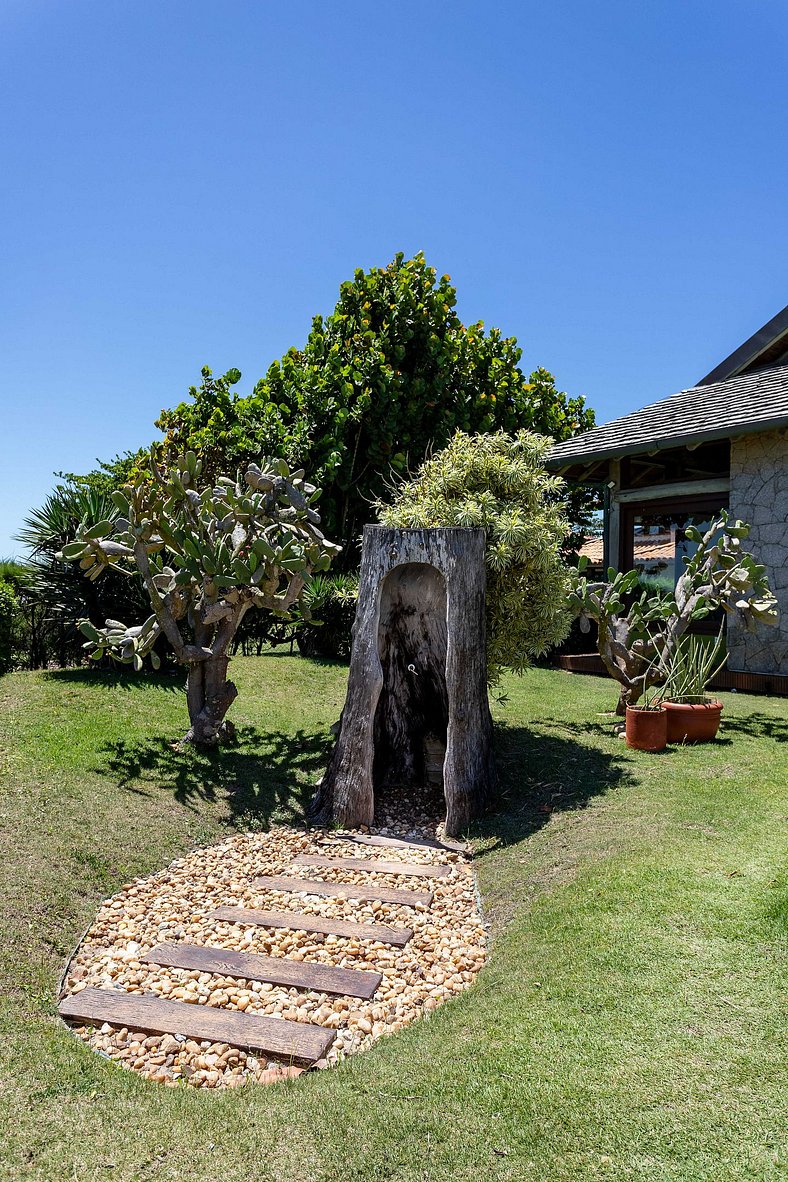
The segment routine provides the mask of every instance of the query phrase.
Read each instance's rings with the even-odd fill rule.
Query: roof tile
[[[633,413],[582,433],[553,447],[548,456],[548,467],[561,468],[577,462],[610,458],[721,438],[788,425],[788,364],[744,374],[724,381],[689,388]]]

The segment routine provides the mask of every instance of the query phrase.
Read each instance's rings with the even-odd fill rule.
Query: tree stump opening
[[[394,568],[382,581],[378,630],[378,652],[383,678],[375,715],[374,738],[373,787],[376,799],[390,787],[442,787],[448,723],[448,695],[446,681],[447,632],[447,595],[445,578],[436,568],[425,563],[408,563]]]
[[[460,528],[407,530],[368,525],[364,532],[360,583],[347,695],[333,756],[313,802],[313,813],[323,820],[349,826],[372,825],[376,800],[395,790],[441,790],[446,801],[446,835],[457,836],[484,807],[494,784],[491,720],[487,695],[486,669],[484,531]]]

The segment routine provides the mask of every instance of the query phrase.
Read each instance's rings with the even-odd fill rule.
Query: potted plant
[[[662,688],[658,690],[652,687],[644,693],[639,705],[626,705],[625,734],[627,746],[632,749],[654,753],[664,750],[668,742],[667,715],[662,698]]]
[[[716,638],[711,644],[705,637],[694,635],[684,637],[672,654],[663,690],[667,725],[667,741],[671,743],[712,741],[716,737],[720,724],[722,704],[718,699],[708,696],[706,691],[709,684],[726,663],[727,655],[721,628]]]

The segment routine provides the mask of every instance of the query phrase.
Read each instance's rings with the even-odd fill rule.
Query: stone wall
[[[770,584],[779,602],[780,620],[777,628],[759,626],[753,635],[731,621],[728,631],[729,669],[737,671],[788,674],[788,432],[781,430],[747,435],[731,441],[731,476],[730,509],[732,517],[742,519],[753,526],[746,544],[759,562],[767,566]]]

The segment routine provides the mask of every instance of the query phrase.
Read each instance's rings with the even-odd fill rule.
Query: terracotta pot
[[[667,719],[667,739],[669,743],[689,743],[708,742],[714,739],[719,729],[722,709],[722,703],[717,700],[708,699],[703,701],[685,702],[665,702],[665,708]]]
[[[663,750],[667,743],[667,714],[663,706],[656,709],[634,706],[628,706],[626,710],[625,736],[627,746],[633,749],[649,752],[657,752]]]

